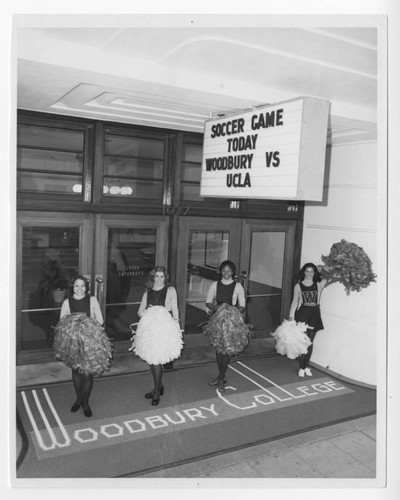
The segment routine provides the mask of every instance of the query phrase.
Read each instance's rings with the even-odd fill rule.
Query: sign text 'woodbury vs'
[[[242,113],[209,120],[205,124],[201,185],[201,197],[226,197],[232,199],[247,198],[322,201],[329,106],[329,101],[307,97],[249,110]]]

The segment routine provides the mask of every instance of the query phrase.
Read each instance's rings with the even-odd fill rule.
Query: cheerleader
[[[327,283],[326,279],[322,279],[321,275],[314,263],[306,263],[301,269],[299,273],[299,282],[295,285],[293,299],[289,314],[289,320],[294,320],[299,323],[305,323],[307,327],[306,333],[310,341],[306,354],[302,354],[298,357],[299,363],[299,369],[298,374],[300,377],[309,376],[313,376],[309,364],[313,349],[313,341],[318,331],[324,329],[320,311],[320,296]]]
[[[219,392],[224,392],[226,380],[225,375],[232,356],[236,355],[243,351],[250,339],[251,333],[242,316],[245,311],[245,297],[244,290],[241,284],[236,281],[236,268],[233,262],[226,260],[219,266],[220,279],[211,285],[206,298],[206,305],[208,312],[212,315],[205,328],[204,332],[209,338],[210,343],[216,352],[216,359],[219,373],[217,377],[209,383],[212,386],[218,386]]]
[[[142,359],[148,363],[150,367],[154,384],[153,390],[145,394],[145,399],[152,399],[152,405],[158,405],[161,397],[164,393],[164,387],[162,383],[163,365],[170,362],[179,357],[183,346],[182,333],[179,324],[179,314],[177,302],[177,294],[175,288],[170,285],[167,270],[162,266],[156,266],[149,274],[146,284],[146,288],[138,312],[140,319],[133,340],[132,350]]]
[[[112,353],[111,343],[105,331],[102,327],[103,319],[99,304],[96,298],[89,295],[89,284],[85,276],[79,275],[74,280],[69,293],[70,297],[63,302],[61,309],[60,320],[56,327],[53,346],[56,358],[61,360],[72,369],[72,379],[76,395],[76,400],[71,408],[71,412],[76,412],[82,406],[85,417],[92,417],[92,411],[89,405],[89,400],[93,385],[93,375],[100,375],[109,368]]]

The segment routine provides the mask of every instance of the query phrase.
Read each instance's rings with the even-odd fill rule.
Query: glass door
[[[218,279],[218,267],[223,260],[230,259],[236,264],[238,279],[245,288],[247,321],[253,325],[256,337],[265,337],[278,326],[290,307],[294,253],[295,222],[220,218],[180,217],[179,228],[177,282],[181,316],[186,335],[202,333],[202,324],[208,319],[205,306],[207,293],[212,282]]]
[[[137,312],[144,290],[144,285],[147,274],[156,265],[165,265],[168,257],[168,234],[166,218],[127,216],[121,215],[65,214],[38,212],[20,212],[18,216],[17,233],[17,338],[16,351],[24,353],[24,359],[31,359],[35,353],[51,348],[53,329],[59,319],[61,306],[73,277],[78,273],[85,275],[90,280],[91,292],[98,298],[104,314],[106,330],[111,338],[116,341],[130,339],[130,324],[138,321]]]
[[[146,216],[96,215],[96,243],[94,279],[96,295],[102,307],[105,318],[105,327],[110,337],[115,341],[129,340],[131,335],[129,325],[138,321],[137,313],[145,287],[145,281],[149,271],[157,265],[166,265],[168,256],[168,223],[165,218]]]
[[[93,251],[92,242],[93,226],[91,217],[78,214],[63,214],[40,212],[20,212],[18,216],[17,229],[17,336],[17,352],[21,350],[36,350],[50,347],[53,328],[59,318],[60,308],[72,277],[78,272],[90,276],[91,262]]]
[[[193,217],[187,218],[181,217],[179,225],[179,230],[177,278],[178,294],[180,306],[181,324],[184,325],[185,334],[195,334],[202,333],[202,323],[207,320],[205,304],[208,290],[212,282],[218,280],[218,269],[221,262],[226,259],[231,259],[237,266],[240,252],[241,220],[221,218],[201,218]]]
[[[253,325],[256,336],[261,337],[266,336],[278,326],[289,309],[291,297],[292,267],[294,248],[295,222],[244,220],[243,222],[240,264],[242,285],[244,285],[247,299],[246,304],[247,321]]]

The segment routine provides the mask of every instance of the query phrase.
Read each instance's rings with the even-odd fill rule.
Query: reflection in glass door
[[[221,230],[200,231],[196,230],[189,230],[188,256],[186,302],[186,333],[201,333],[201,325],[207,318],[205,305],[207,293],[212,282],[218,280],[218,268],[220,263],[227,258],[229,242],[229,232]]]
[[[156,228],[109,228],[107,248],[106,299],[106,329],[111,338],[118,340],[127,340],[126,334],[130,332],[129,325],[138,321],[137,312],[145,286],[145,280],[151,269],[155,267],[156,247]]]
[[[279,324],[282,298],[282,286],[285,236],[285,232],[265,232],[253,231],[251,235],[249,272],[247,284],[247,318],[249,323],[253,324],[256,330]]]
[[[130,340],[131,331],[129,325],[138,321],[137,313],[145,288],[145,282],[149,271],[157,265],[165,265],[167,257],[167,230],[166,222],[158,219],[144,218],[137,220],[133,217],[99,215],[97,219],[97,248],[95,270],[96,294],[105,314],[106,321],[105,328],[111,338],[116,341]]]

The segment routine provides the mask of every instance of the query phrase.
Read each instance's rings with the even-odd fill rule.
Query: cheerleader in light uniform
[[[133,343],[131,350],[149,364],[153,378],[154,386],[153,390],[145,394],[145,399],[152,399],[152,405],[158,405],[161,397],[164,393],[164,387],[162,383],[163,365],[170,362],[179,357],[183,346],[182,333],[179,324],[179,315],[176,290],[168,282],[168,274],[166,268],[162,266],[156,266],[149,274],[146,284],[146,288],[138,312],[140,319],[135,333],[132,339]]]
[[[206,298],[206,306],[212,315],[204,329],[204,333],[208,336],[210,344],[216,350],[216,359],[219,373],[217,377],[208,384],[212,386],[217,386],[220,392],[224,392],[226,380],[225,375],[232,357],[240,353],[244,350],[252,336],[249,326],[245,322],[243,318],[245,311],[245,297],[244,290],[241,284],[236,281],[236,267],[233,262],[226,260],[219,266],[220,279],[211,285]]]
[[[85,417],[92,417],[92,411],[89,405],[89,399],[93,385],[93,376],[102,374],[109,369],[112,355],[112,348],[111,343],[103,327],[103,317],[97,299],[89,294],[89,284],[85,276],[79,275],[74,279],[69,293],[70,297],[63,302],[60,314],[60,320],[55,328],[53,348],[57,359],[61,360],[72,369],[72,379],[76,395],[76,400],[71,408],[71,412],[77,412],[82,405]]]

